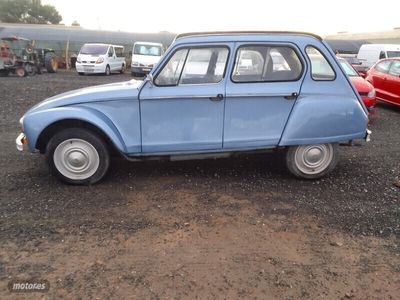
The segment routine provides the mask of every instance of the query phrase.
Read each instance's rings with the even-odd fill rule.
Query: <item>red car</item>
[[[367,73],[366,79],[375,87],[377,99],[396,105],[400,106],[400,57],[394,58],[384,59],[379,61],[374,65],[370,69]]]
[[[349,77],[352,83],[357,90],[361,97],[365,105],[370,112],[372,110],[376,103],[375,91],[374,86],[363,78],[358,73],[348,62],[348,61],[341,57],[337,57],[337,58],[345,72]]]

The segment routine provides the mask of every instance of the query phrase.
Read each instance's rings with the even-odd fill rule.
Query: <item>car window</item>
[[[388,73],[391,62],[390,60],[385,60],[387,61],[383,61],[377,64],[375,67],[376,70],[383,73]]]
[[[389,72],[391,75],[396,76],[400,76],[400,61],[394,61],[390,67]]]
[[[201,48],[183,49],[176,52],[157,77],[155,81],[156,85],[169,85],[202,84],[219,83],[223,78],[229,52],[228,48],[222,47],[213,47],[211,48]]]
[[[291,81],[298,80],[302,72],[302,64],[296,53],[292,48],[284,46],[252,45],[247,45],[239,48],[236,54],[235,65],[232,76],[232,81],[237,82],[260,82],[283,81]]]
[[[383,59],[386,58],[386,55],[384,51],[381,51],[379,57],[379,59]]]
[[[387,57],[389,58],[396,57],[400,57],[400,51],[387,51]]]
[[[328,61],[326,59],[319,50],[312,46],[307,46],[306,51],[307,54],[311,62],[311,75],[314,80],[323,81],[335,80],[335,73]]]
[[[115,53],[117,57],[122,57],[125,55],[123,54],[124,48],[120,47],[115,47],[114,50],[115,48]]]
[[[110,47],[108,53],[109,56],[112,57],[114,53],[114,48],[112,47]]]
[[[344,59],[338,59],[339,62],[341,66],[345,72],[347,76],[359,76],[359,75],[356,71],[349,63],[349,62]]]

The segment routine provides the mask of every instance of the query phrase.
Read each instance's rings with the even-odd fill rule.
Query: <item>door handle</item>
[[[298,95],[298,94],[297,92],[293,92],[291,95],[285,96],[283,97],[288,100],[293,100],[297,99]]]
[[[210,97],[208,98],[212,101],[219,101],[223,100],[224,97],[223,94],[218,94],[214,97]]]

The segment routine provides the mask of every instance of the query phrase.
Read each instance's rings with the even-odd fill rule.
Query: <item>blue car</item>
[[[226,156],[233,153],[244,151],[279,149],[286,150],[287,168],[297,177],[309,179],[319,178],[330,172],[337,164],[339,143],[350,143],[355,140],[369,139],[370,132],[367,128],[368,112],[328,45],[318,36],[306,33],[286,32],[213,32],[183,34],[178,36],[157,65],[143,81],[131,81],[85,88],[65,93],[48,99],[31,108],[20,120],[23,130],[16,140],[17,148],[22,151],[26,144],[30,151],[45,154],[51,170],[63,181],[72,184],[92,184],[103,178],[109,166],[109,154],[116,151],[131,160],[167,157],[183,159]]]

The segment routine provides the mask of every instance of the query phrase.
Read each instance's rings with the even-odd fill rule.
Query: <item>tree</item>
[[[59,24],[62,19],[61,15],[59,13],[54,6],[48,5],[42,5],[40,0],[0,0],[0,21],[7,23],[16,23],[39,24]]]

